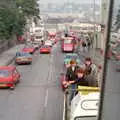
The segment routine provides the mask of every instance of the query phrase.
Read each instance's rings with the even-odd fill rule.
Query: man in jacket
[[[70,67],[67,68],[66,77],[66,82],[67,80],[66,84],[66,88],[68,86],[70,86],[71,90],[70,88],[70,104],[72,99],[73,99],[76,89],[75,91],[76,87],[76,83],[77,75],[76,73],[79,68],[79,66],[78,66],[76,61],[75,60],[71,60],[70,63]]]
[[[72,82],[73,81],[77,78],[76,73],[76,72],[79,68],[79,66],[78,66],[76,61],[75,60],[71,60],[70,62],[70,66],[67,68],[66,77],[66,81],[69,81],[71,84]]]
[[[77,68],[76,75],[76,79],[75,79],[71,82],[69,82],[69,84],[71,87],[70,91],[70,95],[69,104],[71,104],[71,102],[74,97],[77,93],[77,89],[78,85],[84,86],[88,86],[88,82],[85,78],[85,74],[84,69],[79,68],[78,70]]]

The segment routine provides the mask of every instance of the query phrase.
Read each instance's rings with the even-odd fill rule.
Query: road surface
[[[40,54],[36,52],[34,56],[33,63],[32,65],[23,65],[17,66],[22,78],[20,84],[18,85],[14,91],[12,91],[8,89],[0,89],[0,120],[62,120],[63,104],[63,94],[60,88],[59,83],[59,75],[63,70],[63,54],[60,52],[59,45],[55,45],[53,48],[52,53],[51,55],[46,54],[44,55],[40,55]]]

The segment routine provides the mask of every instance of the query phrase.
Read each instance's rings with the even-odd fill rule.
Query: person
[[[86,57],[85,59],[84,66],[85,64],[84,68],[85,66],[84,70],[85,68],[85,74],[87,75],[91,74],[92,70],[91,64],[92,66],[92,61],[90,57]]]
[[[41,41],[41,46],[45,45],[44,44],[44,41],[42,39]]]
[[[86,43],[84,39],[82,42],[83,53],[84,51],[85,53],[86,47]]]
[[[76,83],[78,87],[78,85],[83,86],[89,86],[89,84],[85,76],[85,70],[82,68],[81,68],[75,73],[77,74],[77,78]]]
[[[96,83],[97,70],[98,72],[96,65],[92,63],[92,61],[90,57],[88,57],[85,59],[85,63],[83,64],[85,64],[84,68],[86,77],[89,81],[89,84],[92,86],[96,86],[97,82]]]
[[[91,42],[89,38],[86,38],[88,51],[89,51],[91,46]]]
[[[79,65],[78,67],[76,60],[72,60],[70,61],[70,65],[67,69],[66,76],[66,80],[71,82],[72,84],[72,80],[73,82],[76,78],[77,77],[76,74],[77,69],[79,69]]]
[[[69,104],[71,104],[71,102],[74,97],[77,93],[78,92],[77,89],[78,85],[84,86],[88,86],[88,83],[85,78],[85,74],[84,69],[80,68],[76,71],[75,75],[76,73],[76,79],[75,79],[71,82],[69,82],[70,87],[71,87],[70,91],[70,95]]]

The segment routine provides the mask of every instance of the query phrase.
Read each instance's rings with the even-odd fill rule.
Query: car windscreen
[[[8,70],[0,70],[0,77],[7,77],[11,74],[10,73]]]
[[[75,120],[97,120],[97,117],[95,116],[79,116],[74,119]]]
[[[26,53],[17,53],[16,56],[30,56],[30,54]]]
[[[64,44],[71,44],[72,42],[73,41],[69,39],[65,39],[67,40],[64,40]]]

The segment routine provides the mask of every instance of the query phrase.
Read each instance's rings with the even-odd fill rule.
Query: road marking
[[[47,107],[48,99],[48,90],[47,88],[45,98],[45,102],[44,106]]]
[[[64,95],[64,99],[63,110],[63,120],[65,120],[65,93]]]

